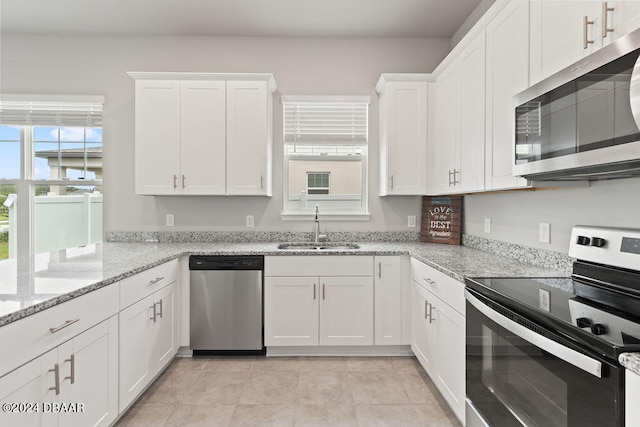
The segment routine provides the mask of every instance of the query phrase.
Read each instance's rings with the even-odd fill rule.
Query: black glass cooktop
[[[572,340],[581,346],[587,346],[600,355],[617,360],[618,354],[629,351],[640,351],[640,312],[628,306],[629,296],[610,292],[606,287],[594,285],[570,278],[473,278],[465,280],[467,287],[485,297],[517,312],[549,330]]]

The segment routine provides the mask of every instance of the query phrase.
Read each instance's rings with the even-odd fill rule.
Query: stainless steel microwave
[[[514,175],[533,180],[588,180],[622,178],[640,175],[640,28],[515,96],[515,106]]]

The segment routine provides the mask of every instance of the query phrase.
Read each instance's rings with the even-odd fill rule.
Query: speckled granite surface
[[[626,368],[634,372],[640,376],[640,353],[622,353],[619,357],[619,362]]]
[[[544,277],[567,276],[562,272],[521,263],[508,258],[466,247],[413,242],[372,242],[360,243],[361,250],[332,250],[323,251],[307,250],[279,250],[276,243],[253,242],[247,243],[133,243],[111,242],[38,255],[32,260],[5,260],[0,263],[0,326],[6,324],[100,288],[182,255],[272,255],[276,256],[303,255],[393,255],[408,254],[462,282],[465,276],[474,277],[506,277],[513,276]]]

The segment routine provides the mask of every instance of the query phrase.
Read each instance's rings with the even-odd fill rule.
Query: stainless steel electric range
[[[577,226],[572,232],[569,254],[575,260],[571,278],[474,278],[466,280],[466,423],[467,427],[484,426],[507,427],[513,426],[570,427],[607,426],[624,426],[624,369],[617,360],[622,352],[640,352],[640,230],[618,229]]]

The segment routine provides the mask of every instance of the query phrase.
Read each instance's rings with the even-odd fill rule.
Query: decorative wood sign
[[[462,203],[462,196],[437,197],[423,196],[420,241],[427,242],[460,245],[461,243]]]

